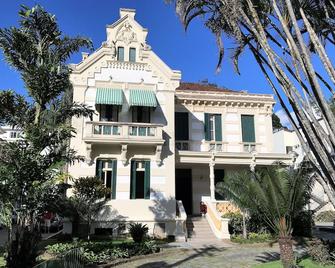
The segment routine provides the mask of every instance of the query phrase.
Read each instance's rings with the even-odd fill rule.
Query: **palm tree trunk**
[[[279,237],[278,244],[279,242],[280,254],[281,261],[282,263],[284,268],[290,268],[294,265],[294,261],[293,244],[291,237]]]
[[[35,110],[35,115],[34,124],[37,125],[39,123],[41,110],[41,106],[37,103],[35,105],[36,112]]]
[[[246,239],[247,239],[247,235],[246,220],[245,214],[246,213],[242,212],[242,215],[243,219],[242,217],[243,223],[243,238]]]

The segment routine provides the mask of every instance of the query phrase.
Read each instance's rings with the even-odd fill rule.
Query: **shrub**
[[[318,239],[313,239],[310,243],[308,247],[308,253],[313,260],[323,265],[334,265],[335,263],[335,257],[333,252],[331,252],[329,246],[325,244],[325,243]]]
[[[145,237],[147,234],[149,229],[148,228],[146,224],[144,225],[141,223],[131,223],[129,229],[130,234],[134,242],[138,243],[142,242]]]
[[[264,220],[264,216],[262,215],[258,212],[253,212],[250,216],[247,221],[247,228],[249,232],[260,233],[272,233],[274,232],[268,225]]]
[[[317,215],[316,214],[315,220],[321,222],[333,222],[335,219],[335,211],[331,211],[330,210],[321,212]]]
[[[223,218],[228,218],[230,219],[228,229],[229,227],[229,233],[232,234],[241,234],[243,231],[243,217],[241,213],[237,212],[229,212],[222,215]]]
[[[302,211],[294,218],[292,222],[293,232],[293,236],[307,237],[311,237],[312,235],[312,228],[314,224],[313,217],[313,212],[311,211]]]
[[[273,242],[274,240],[272,234],[266,232],[260,233],[254,233],[250,232],[247,239],[243,238],[243,236],[241,235],[234,235],[231,237],[231,241],[242,244],[257,243],[264,243]]]
[[[151,240],[149,240],[142,243],[124,242],[120,244],[115,244],[111,241],[87,242],[82,241],[70,243],[61,243],[47,246],[47,252],[59,256],[64,256],[68,254],[68,252],[76,248],[80,248],[82,257],[86,263],[90,263],[99,264],[121,258],[129,258],[133,256],[141,255],[145,255],[161,251],[156,242]]]
[[[264,222],[263,218],[260,214],[254,213],[249,216],[247,216],[245,220],[246,222],[247,231],[249,232],[260,233],[270,233],[271,231],[267,224]],[[237,212],[229,212],[222,215],[223,218],[228,218],[230,219],[229,226],[229,233],[232,234],[242,234],[243,232],[243,217],[241,213]]]

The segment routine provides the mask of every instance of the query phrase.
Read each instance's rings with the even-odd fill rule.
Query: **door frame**
[[[194,210],[193,205],[193,174],[192,168],[177,168],[174,170],[190,170],[190,176],[189,180],[190,180],[190,197],[189,196],[190,200],[190,214],[186,214],[189,215],[193,215]],[[175,176],[175,194],[177,194],[177,186],[176,179],[177,181],[177,176]],[[185,207],[184,208],[186,213],[187,213]],[[176,198],[177,201],[177,196],[175,196]],[[184,204],[183,205],[184,207]]]

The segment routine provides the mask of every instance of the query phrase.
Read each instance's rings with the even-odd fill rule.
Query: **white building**
[[[276,153],[288,153],[288,154],[292,152],[296,153],[296,158],[295,162],[297,166],[305,159],[305,155],[298,137],[294,131],[287,128],[282,128],[274,131],[274,149]],[[312,194],[312,199],[310,205],[310,209],[315,211],[317,213],[328,210],[334,210],[334,209],[322,187],[318,182],[316,182],[313,189]],[[323,122],[319,122],[323,125]]]
[[[71,146],[81,155],[86,155],[86,162],[75,164],[69,167],[69,173],[75,178],[82,176],[99,176],[111,191],[106,210],[99,219],[99,223],[92,228],[107,228],[115,223],[134,221],[146,223],[152,235],[158,230],[166,235],[184,236],[186,215],[196,215],[200,213],[200,201],[205,201],[208,208],[207,218],[217,238],[229,238],[227,219],[221,219],[221,214],[232,208],[231,204],[215,194],[215,184],[223,180],[225,175],[237,169],[248,169],[257,166],[267,166],[278,160],[291,164],[291,157],[285,153],[275,153],[273,146],[272,121],[272,112],[275,101],[272,95],[262,94],[251,94],[224,89],[210,85],[187,83],[180,83],[182,72],[173,70],[160,59],[146,42],[148,31],[135,21],[135,10],[120,9],[120,19],[106,28],[107,38],[100,48],[90,55],[84,53],[81,62],[72,66],[71,80],[73,84],[74,101],[90,105],[95,111],[94,119],[73,118],[72,125],[78,133],[71,141]]]
[[[15,127],[9,126],[0,126],[0,140],[2,140],[10,142],[20,140],[22,139],[22,130],[19,129]]]

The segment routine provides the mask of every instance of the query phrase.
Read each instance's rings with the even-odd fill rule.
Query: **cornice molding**
[[[176,104],[189,105],[228,106],[245,107],[254,107],[271,106],[271,107],[276,103],[272,95],[259,94],[255,94],[224,92],[196,92],[194,91],[190,92],[180,91],[176,91]]]

